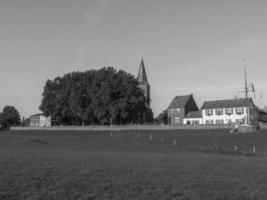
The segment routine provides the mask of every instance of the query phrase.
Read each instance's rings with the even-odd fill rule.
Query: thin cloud
[[[107,8],[110,3],[110,0],[96,0],[94,5],[84,14],[85,20],[83,24],[82,37],[82,43],[75,59],[74,63],[74,67],[80,66],[83,62],[87,52],[87,45],[89,42],[95,29],[95,28],[99,22],[102,14],[106,8]]]
[[[255,46],[259,44],[258,40],[254,37],[250,37],[249,39],[243,42],[245,45],[251,46]]]
[[[254,46],[265,47],[267,46],[267,38],[265,37],[255,37],[253,36],[249,38],[242,43],[244,45],[252,47]]]
[[[230,45],[231,46],[226,47],[224,52],[228,54],[233,55],[240,57],[244,57],[245,54],[247,54],[247,51],[256,50],[254,49],[262,48],[266,48],[267,44],[267,38],[263,37],[259,37],[251,36],[246,39]]]

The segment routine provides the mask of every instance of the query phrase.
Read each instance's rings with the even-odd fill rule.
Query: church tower
[[[148,107],[150,107],[150,86],[148,82],[146,73],[145,68],[144,62],[142,58],[140,65],[137,79],[139,83],[139,87],[144,91],[144,95],[146,99],[146,104],[147,102]]]

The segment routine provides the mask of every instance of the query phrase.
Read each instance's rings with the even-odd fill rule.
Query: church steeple
[[[139,83],[139,87],[144,91],[144,93],[146,100],[148,106],[150,106],[150,85],[149,85],[145,69],[145,67],[143,59],[142,58],[140,65],[137,79]]]
[[[138,75],[138,82],[141,83],[148,83],[147,77],[145,69],[145,67],[143,59],[142,58],[140,65]]]

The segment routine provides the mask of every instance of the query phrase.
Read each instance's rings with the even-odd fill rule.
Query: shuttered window
[[[224,121],[222,120],[216,120],[216,124],[224,124]]]
[[[206,115],[210,115],[208,116],[213,115],[213,110],[211,109],[207,109],[206,111]]]
[[[239,115],[244,113],[244,108],[243,107],[240,107],[236,108],[236,114],[240,114]]]
[[[225,111],[227,115],[232,115],[233,113],[233,108],[226,108]]]
[[[223,109],[221,108],[217,109],[216,110],[216,115],[223,115]]]
[[[206,120],[206,124],[210,125],[213,124],[213,120]]]

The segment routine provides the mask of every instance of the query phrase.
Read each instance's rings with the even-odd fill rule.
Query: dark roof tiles
[[[183,96],[176,96],[172,101],[168,107],[168,109],[175,108],[183,108],[189,100],[192,95],[185,95]]]
[[[202,118],[202,112],[200,111],[192,111],[188,112],[188,114],[186,116],[186,118]]]
[[[137,79],[139,83],[145,83],[143,82],[148,83],[147,77],[145,69],[145,67],[143,59],[142,58],[139,70]]]
[[[33,117],[42,116],[45,114],[39,113],[35,114],[34,114],[29,117],[29,118]]]
[[[254,105],[253,102],[252,98],[247,98],[249,99],[241,99],[225,100],[209,101],[204,102],[201,108],[202,109],[206,109],[219,108],[223,108],[240,107],[249,106]]]

